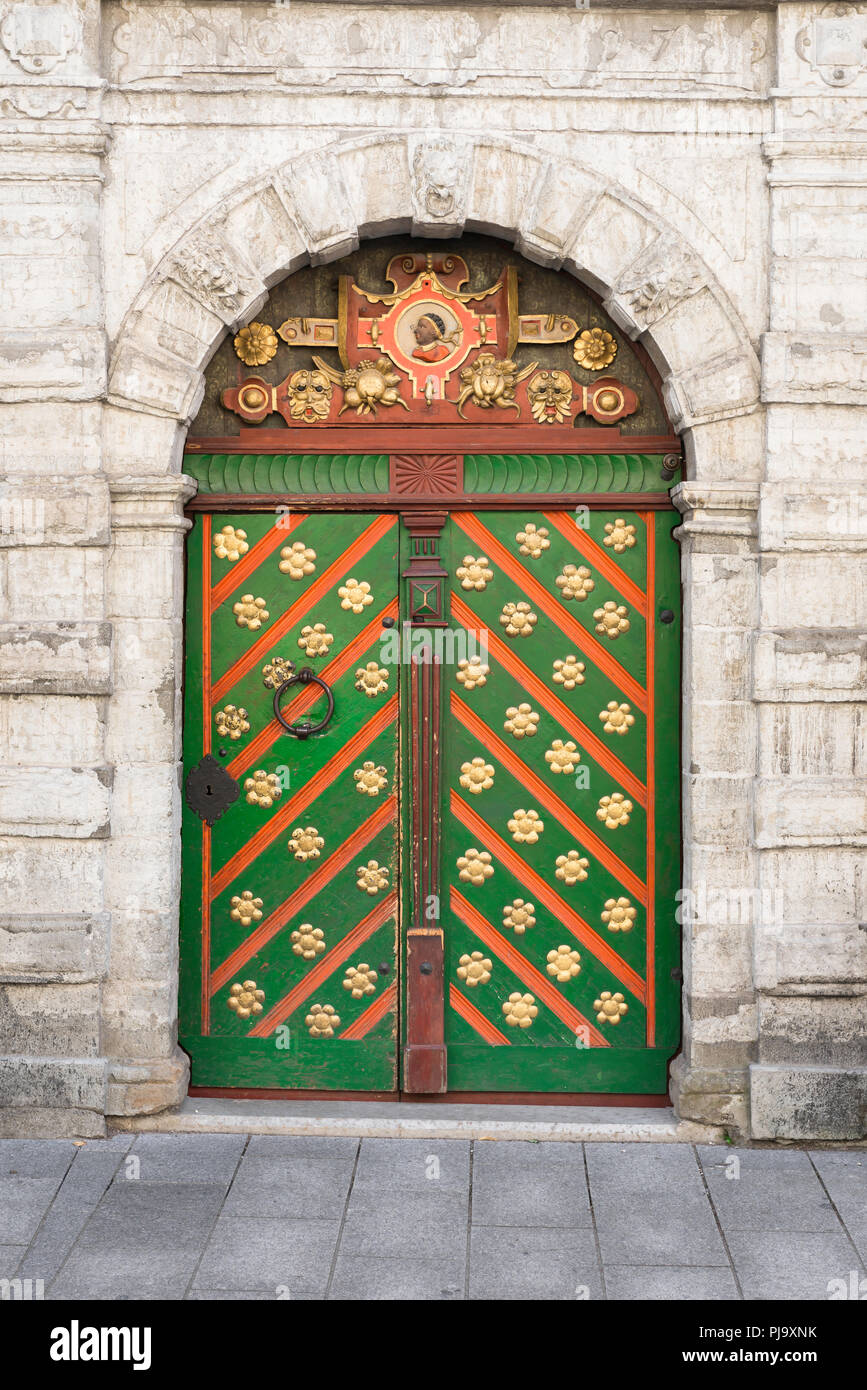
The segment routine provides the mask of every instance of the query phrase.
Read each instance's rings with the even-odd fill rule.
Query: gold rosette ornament
[[[227,1001],[228,1007],[242,1019],[248,1019],[251,1015],[262,1013],[265,996],[264,991],[258,989],[255,981],[249,980],[240,983],[234,983],[231,987],[229,997]]]
[[[617,343],[608,331],[597,327],[581,331],[576,338],[573,347],[573,357],[578,365],[590,371],[599,371],[612,363],[617,353]]]
[[[270,325],[253,321],[242,329],[234,339],[234,347],[238,358],[248,366],[259,366],[267,364],[276,355],[278,344],[277,336]]]
[[[484,958],[481,951],[474,951],[470,954],[463,954],[460,958],[456,974],[469,987],[474,987],[488,982],[491,978],[492,962],[489,958]]]

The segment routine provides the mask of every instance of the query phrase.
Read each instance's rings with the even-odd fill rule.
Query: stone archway
[[[505,140],[472,141],[443,133],[335,143],[292,160],[240,189],[182,235],[163,256],[126,316],[110,369],[105,443],[112,480],[114,540],[110,585],[115,641],[111,730],[117,758],[149,793],[145,835],[112,844],[113,964],[108,996],[109,1114],[143,1114],[176,1103],[186,1091],[185,1062],[174,1044],[179,836],[178,758],[183,506],[193,487],[178,471],[185,431],[201,400],[204,367],[224,334],[257,313],[270,286],[305,263],[335,260],[369,236],[404,231],[422,237],[453,237],[468,229],[506,238],[531,260],[575,274],[604,296],[605,308],[630,337],[641,340],[661,373],[669,416],[685,440],[689,480],[674,495],[684,517],[684,847],[686,881],[713,885],[730,872],[725,855],[736,854],[739,883],[755,883],[748,817],[755,743],[753,707],[720,687],[720,661],[746,669],[755,598],[754,515],[761,440],[757,360],[745,329],[706,264],[681,235],[619,186],[577,163],[553,159],[531,146]],[[756,1024],[747,946],[731,930],[697,920],[685,930],[685,1049],[676,1066],[680,1115],[738,1130],[746,1127],[746,1047]],[[735,761],[720,751],[726,733],[738,742]],[[120,887],[125,872],[137,890]]]

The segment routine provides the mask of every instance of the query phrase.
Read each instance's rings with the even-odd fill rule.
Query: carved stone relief
[[[291,6],[222,4],[141,4],[126,0],[109,14],[113,45],[111,80],[122,85],[204,78],[236,85],[238,79],[306,86],[343,82],[347,73],[361,89],[466,87],[526,94],[528,77],[556,91],[605,88],[606,93],[697,90],[751,94],[767,92],[772,67],[767,16],[728,12],[694,12],[684,7],[666,12],[547,8],[542,23],[528,27],[521,11],[483,7],[470,14],[415,5],[412,24],[402,23],[386,9],[371,22],[354,14],[345,17],[331,6],[294,0]]]
[[[29,3],[16,3],[6,8],[6,13],[0,24],[0,42],[11,60],[25,72],[34,75],[48,74],[63,63],[72,52],[77,52],[81,46],[82,32],[80,16],[74,7],[58,4],[40,5]]]

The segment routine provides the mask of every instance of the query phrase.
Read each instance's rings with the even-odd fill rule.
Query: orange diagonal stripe
[[[646,805],[646,792],[643,784],[592,730],[587,727],[554,692],[549,689],[521,660],[509,645],[489,629],[485,631],[486,646],[489,652],[504,669],[575,738],[620,784],[641,806]],[[463,626],[474,631],[479,632],[479,619],[454,591],[451,604],[452,617]]]
[[[494,1046],[505,1045],[511,1045],[509,1039],[487,1020],[483,1013],[463,995],[459,991],[453,983],[449,989],[449,1004],[485,1041]]]
[[[235,853],[213,878],[211,888],[212,898],[217,897],[273,840],[287,829],[291,821],[302,814],[321,792],[333,782],[378,735],[397,718],[398,696],[394,695],[361,729],[357,731],[307,783],[299,792],[275,812],[242,848]]]
[[[594,635],[587,630],[567,611],[564,603],[553,596],[510,553],[485,526],[469,513],[454,512],[452,516],[455,524],[482,548],[489,559],[518,584],[521,590],[534,605],[546,614],[572,643],[579,648],[643,711],[646,706],[646,693],[637,681],[601,644]]]
[[[392,893],[373,908],[364,919],[360,922],[315,965],[296,986],[273,1007],[247,1035],[251,1037],[265,1037],[308,999],[312,993],[370,937],[397,912],[397,893]]]
[[[291,516],[288,524],[275,525],[257,542],[248,551],[240,560],[232,564],[211,591],[211,608],[212,612],[260,566],[277,547],[282,544],[291,531],[305,522],[308,518],[307,514]]]
[[[623,883],[645,894],[644,885],[632,872],[561,798],[534,773],[514,750],[507,745],[452,691],[451,696],[451,711],[455,716],[517,780],[548,811]]]
[[[396,523],[396,516],[386,514],[379,517],[320,575],[289,609],[280,616],[213,686],[212,699],[215,704],[257,663],[264,660],[267,654],[282,637],[314,607],[342,575],[353,567]]]
[[[338,1035],[340,1039],[357,1040],[362,1038],[375,1027],[379,1021],[396,1007],[397,989],[396,983],[392,983],[351,1025]]]
[[[451,906],[461,919],[507,966],[574,1034],[585,1031],[591,1043],[596,1046],[610,1046],[609,1042],[599,1030],[567,1000],[551,981],[539,971],[499,932],[452,885],[451,892]]]
[[[645,983],[634,969],[630,966],[531,868],[452,790],[451,795],[451,809],[457,818],[512,874],[532,896],[544,904],[561,925],[565,927],[640,1000],[645,1003]]]
[[[396,797],[390,797],[360,826],[307,878],[303,884],[270,914],[255,931],[251,933],[212,974],[212,993],[225,984],[288,922],[292,920],[340,870],[365,848],[396,814],[397,806]]]
[[[647,615],[647,597],[638,585],[624,573],[608,552],[591,538],[584,529],[578,526],[573,516],[563,512],[543,513],[547,521],[552,525],[621,593],[643,617]]]
[[[385,617],[397,617],[398,603],[396,598],[374,619],[338,654],[317,674],[332,685],[349,670],[374,641]],[[285,733],[278,721],[274,718],[227,766],[227,770],[236,780],[244,770],[255,766],[277,739]],[[293,723],[322,696],[321,688],[314,683],[300,689],[300,692],[283,709],[284,716]]]

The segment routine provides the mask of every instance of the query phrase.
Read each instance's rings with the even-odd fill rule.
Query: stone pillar
[[[752,1134],[757,1138],[855,1139],[867,1134],[867,931],[863,930],[867,826],[867,765],[863,732],[867,666],[867,475],[864,445],[867,397],[867,142],[861,132],[867,85],[867,19],[858,5],[816,5],[780,6],[780,80],[775,102],[775,134],[765,141],[771,198],[772,263],[770,328],[763,345],[763,396],[768,404],[767,468],[758,517],[762,559],[760,627],[755,639],[753,690],[760,726],[756,819],[763,915],[754,942],[760,1042],[752,1073]]]
[[[107,1071],[101,1047],[101,1005],[107,962],[108,920],[103,901],[102,872],[109,825],[112,770],[104,746],[106,701],[110,686],[111,629],[105,620],[104,571],[110,536],[108,490],[99,459],[99,400],[105,389],[105,347],[99,238],[102,166],[108,140],[99,119],[102,84],[98,68],[100,9],[98,0],[67,0],[47,6],[25,3],[3,6],[0,40],[0,292],[0,409],[4,418],[0,438],[0,813],[0,1134],[103,1134]]]
[[[107,746],[114,765],[113,830],[106,861],[106,904],[112,919],[109,978],[104,988],[103,1044],[108,1061],[107,1113],[114,1115],[144,1114],[180,1102],[186,1091],[189,1062],[177,1046],[178,906],[180,895],[180,771],[181,687],[183,668],[183,540],[190,523],[182,516],[183,503],[195,492],[196,482],[181,474],[156,477],[114,477],[111,484],[113,545],[108,567],[107,608],[114,632],[113,697],[109,707]]]
[[[749,1067],[757,1055],[757,1023],[752,964],[752,941],[757,918],[758,864],[752,841],[752,799],[757,767],[755,713],[749,698],[750,643],[758,608],[758,561],[756,551],[757,486],[732,482],[683,483],[671,495],[684,519],[675,534],[681,541],[684,608],[683,748],[684,858],[682,918],[684,962],[684,1028],[682,1052],[672,1067],[672,1093],[679,1117],[725,1127],[733,1136],[748,1132]],[[755,458],[744,455],[744,472],[755,471]]]

